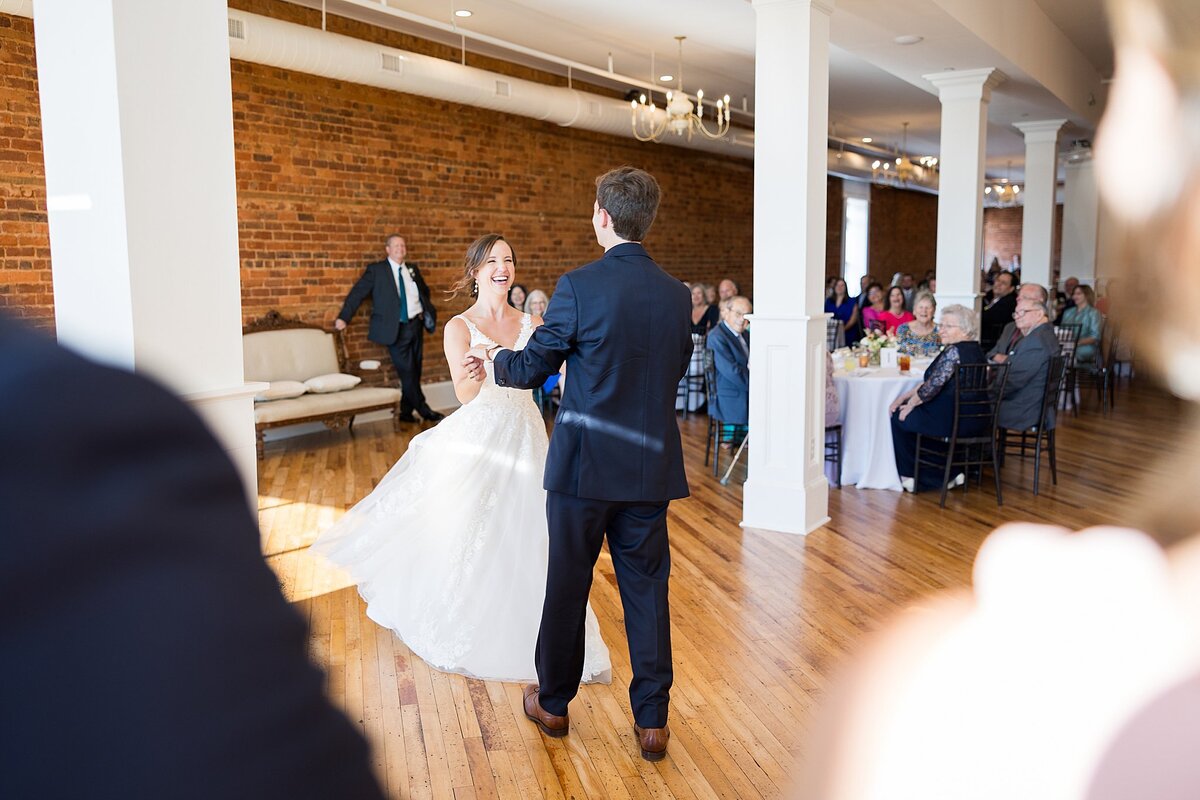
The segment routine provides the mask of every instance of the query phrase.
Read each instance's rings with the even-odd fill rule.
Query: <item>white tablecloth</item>
[[[838,391],[842,426],[842,482],[863,489],[878,489],[901,490],[899,475],[896,469],[888,408],[895,399],[923,381],[923,370],[914,366],[910,373],[902,375],[897,368],[867,368],[849,373],[839,370],[835,371],[833,379]]]

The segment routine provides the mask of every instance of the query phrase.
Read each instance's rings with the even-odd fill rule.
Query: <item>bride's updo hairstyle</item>
[[[473,298],[478,297],[478,287],[476,281],[476,275],[497,242],[505,242],[513,253],[513,265],[516,266],[516,256],[511,244],[507,242],[503,235],[494,233],[484,235],[473,242],[469,247],[465,255],[463,276],[446,292],[452,297],[457,296],[460,291],[470,287],[469,296]]]

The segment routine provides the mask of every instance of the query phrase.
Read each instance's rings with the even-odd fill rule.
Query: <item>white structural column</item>
[[[936,272],[938,284],[937,301],[940,308],[957,303],[979,312],[980,263],[982,240],[982,207],[986,145],[987,110],[992,89],[1006,79],[1002,72],[991,68],[934,73],[923,77],[937,88],[941,106]]]
[[[1096,273],[1099,203],[1092,159],[1088,157],[1081,160],[1068,162],[1065,170],[1061,278],[1076,277],[1082,283],[1094,286]]]
[[[824,474],[825,321],[823,287],[825,270],[829,32],[833,3],[828,0],[756,0],[756,137],[754,204],[754,311],[751,336],[748,480],[744,487],[743,526],[804,535],[827,521],[828,487]]]
[[[256,485],[252,399],[242,377],[241,312],[227,12],[225,0],[192,0],[182,3],[153,0],[89,0],[85,2],[37,2],[34,13],[57,333],[62,343],[94,359],[152,376],[195,405],[238,465],[251,496]]]
[[[1016,123],[1015,127],[1024,134],[1026,147],[1021,263],[1022,267],[1022,281],[1051,288],[1057,171],[1057,148],[1059,131],[1066,122],[1065,118],[1050,120]]]

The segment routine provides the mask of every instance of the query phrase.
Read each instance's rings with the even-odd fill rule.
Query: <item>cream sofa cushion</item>
[[[325,394],[307,394],[299,398],[278,400],[272,402],[255,404],[254,411],[256,423],[271,423],[286,420],[349,411],[356,409],[397,403],[402,395],[398,389],[375,387],[359,387],[347,391]]]
[[[303,383],[298,381],[284,380],[271,382],[266,390],[254,396],[255,402],[261,402],[295,398],[305,394],[309,388]]]
[[[303,382],[310,392],[319,393],[332,393],[351,389],[358,385],[362,379],[356,376],[338,373],[332,373],[309,378]]]
[[[339,368],[333,335],[321,330],[306,328],[265,331],[243,335],[244,376],[247,382],[303,381],[313,377],[338,372]]]

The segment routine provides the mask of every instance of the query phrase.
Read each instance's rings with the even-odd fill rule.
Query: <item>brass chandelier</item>
[[[666,105],[664,109],[658,109],[651,94],[649,101],[646,94],[641,94],[639,98],[631,101],[631,123],[634,136],[640,141],[661,141],[669,132],[679,136],[686,135],[689,141],[697,133],[713,140],[721,139],[728,133],[730,124],[729,94],[716,102],[715,130],[710,130],[704,118],[703,89],[696,90],[695,105],[683,89],[682,49],[685,36],[675,36],[678,46],[677,88],[666,93]]]

